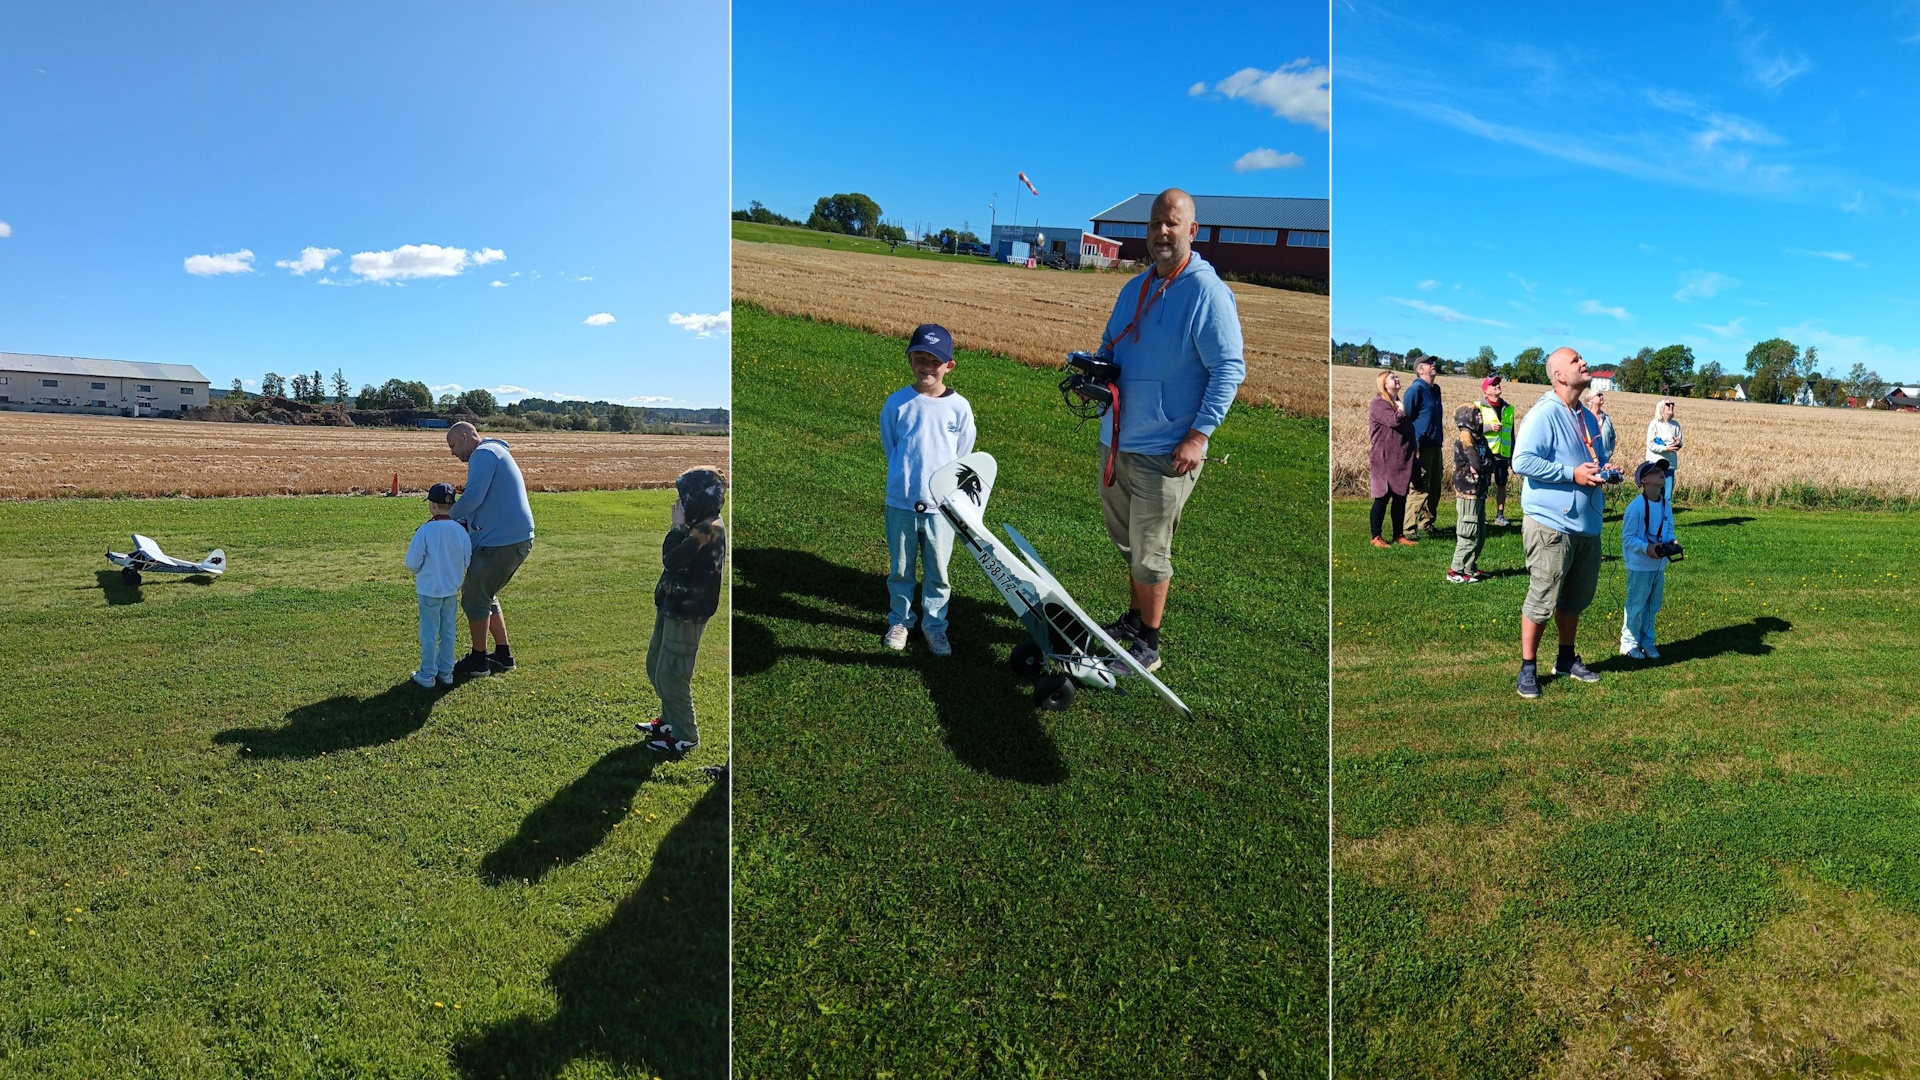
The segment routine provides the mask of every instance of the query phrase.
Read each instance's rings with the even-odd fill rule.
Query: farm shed
[[[1609,370],[1593,370],[1589,372],[1592,391],[1602,393],[1615,389],[1615,371]]]
[[[161,415],[178,416],[184,409],[210,402],[210,381],[193,366],[32,354],[0,353],[0,409],[135,416]]]
[[[1198,230],[1193,249],[1221,272],[1328,279],[1330,270],[1330,203],[1329,199],[1195,195],[1194,200]],[[1146,229],[1155,194],[1143,192],[1093,216],[1094,233],[1120,241],[1122,258],[1146,262]]]
[[[1086,240],[1090,237],[1079,226],[1008,225],[995,225],[991,231],[991,240],[994,257],[998,259],[1014,244],[1026,244],[1032,257],[1043,262],[1056,259],[1064,259],[1069,267],[1078,269],[1085,254]],[[1100,241],[1105,239],[1094,235],[1091,240]],[[1117,244],[1113,246],[1117,258]]]

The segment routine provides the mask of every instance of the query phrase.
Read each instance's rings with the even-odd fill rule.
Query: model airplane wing
[[[220,575],[224,573],[226,558],[223,550],[216,549],[203,561],[196,563],[166,555],[152,539],[140,534],[133,534],[133,551],[126,553],[108,552],[106,557],[112,563],[137,573],[144,571],[155,571],[169,573]]]

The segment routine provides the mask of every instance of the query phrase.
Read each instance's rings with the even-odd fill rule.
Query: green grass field
[[[908,377],[899,341],[736,306],[737,530],[734,1060],[737,1077],[1102,1076],[1316,1077],[1325,1073],[1325,424],[1236,405],[1213,445],[1232,462],[1206,468],[1179,534],[1161,674],[1197,713],[1188,724],[1141,685],[1126,695],[1086,691],[1067,713],[1039,713],[1005,661],[1024,632],[966,552],[953,555],[952,658],[932,658],[917,633],[904,654],[888,652],[878,408]],[[964,353],[950,382],[973,403],[983,448],[1001,463],[988,522],[1014,521],[1089,611],[1109,619],[1125,602],[1125,565],[1106,539],[1097,504],[1097,435],[1061,407],[1053,373]]]
[[[1920,519],[1900,514],[1680,507],[1676,530],[1690,557],[1670,568],[1658,630],[1661,660],[1634,663],[1616,655],[1624,586],[1616,502],[1609,513],[1601,587],[1580,628],[1580,650],[1603,681],[1547,680],[1540,701],[1517,698],[1518,608],[1527,585],[1518,527],[1498,531],[1480,564],[1495,580],[1465,587],[1444,582],[1452,537],[1383,552],[1367,547],[1366,503],[1341,499],[1334,511],[1334,920],[1336,1073],[1345,1076],[1886,1076],[1920,1070],[1920,828],[1920,735],[1910,671],[1920,604],[1912,592]]]
[[[772,243],[911,258],[992,265],[991,261],[979,256],[961,256],[944,254],[938,251],[917,250],[904,242],[890,252],[888,242],[871,238],[828,233],[799,227],[771,225],[733,220],[731,224],[731,237],[735,240],[764,243]]]
[[[406,680],[418,659],[413,588],[401,556],[425,509],[417,499],[311,498],[62,501],[0,504],[0,640],[6,643],[0,701],[0,1075],[152,1077],[725,1076],[727,794],[698,770],[726,758],[727,630],[709,629],[696,682],[705,746],[686,762],[658,764],[639,748],[631,724],[657,707],[642,670],[670,492],[534,494],[535,552],[503,595],[519,670],[430,692]],[[232,568],[220,580],[151,575],[139,590],[124,587],[101,553],[138,529],[182,557],[224,546]]]

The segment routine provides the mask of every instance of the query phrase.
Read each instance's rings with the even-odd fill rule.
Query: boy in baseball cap
[[[921,324],[908,338],[906,351],[914,382],[889,396],[880,416],[881,447],[889,465],[885,497],[885,525],[890,556],[889,589],[889,625],[882,642],[888,649],[903,650],[915,620],[913,606],[918,564],[925,576],[920,588],[920,622],[929,650],[936,656],[951,655],[946,614],[951,592],[946,570],[955,538],[952,529],[933,507],[927,480],[934,471],[973,450],[975,435],[973,414],[967,401],[943,381],[954,366],[952,336],[938,324]]]
[[[411,677],[421,687],[452,685],[458,613],[458,591],[471,558],[472,548],[466,527],[449,516],[457,497],[452,485],[443,482],[433,484],[426,495],[431,519],[416,530],[405,557],[405,564],[415,576],[419,619],[420,667]]]

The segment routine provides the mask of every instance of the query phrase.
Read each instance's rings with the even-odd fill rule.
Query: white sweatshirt
[[[459,522],[444,518],[430,520],[417,528],[405,557],[406,567],[415,574],[417,595],[435,598],[451,596],[457,594],[471,558],[472,546],[466,527]]]
[[[916,503],[932,504],[927,482],[931,472],[973,451],[975,436],[973,415],[967,400],[949,387],[944,395],[933,397],[921,394],[911,385],[891,394],[883,407],[880,420],[881,443],[888,462],[886,506],[899,509],[916,510]]]
[[[1681,438],[1681,431],[1677,422],[1656,419],[1650,422],[1647,433],[1647,452],[1645,460],[1665,460],[1671,465],[1677,465],[1677,452],[1672,449],[1672,444]]]

